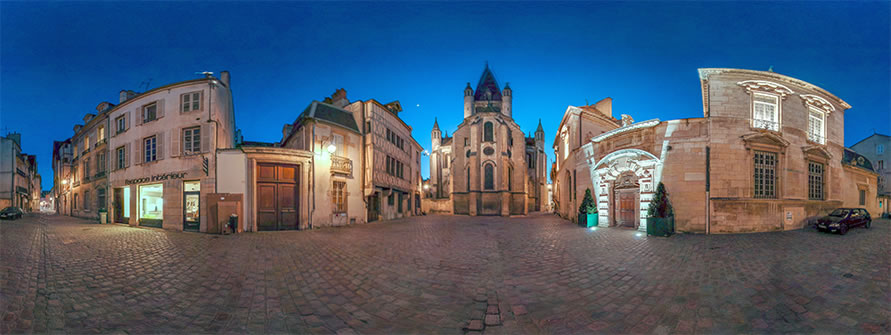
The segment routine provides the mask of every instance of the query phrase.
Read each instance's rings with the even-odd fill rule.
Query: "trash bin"
[[[235,233],[237,232],[238,222],[238,215],[236,214],[231,214],[229,218],[228,225],[228,231],[231,233]]]
[[[99,223],[102,224],[107,223],[107,210],[103,208],[99,210]]]

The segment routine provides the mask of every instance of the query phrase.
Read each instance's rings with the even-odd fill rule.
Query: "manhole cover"
[[[843,277],[848,278],[852,278],[853,276],[853,274],[849,273],[845,273],[843,276]]]
[[[722,247],[711,247],[708,249],[712,250],[719,249]]]

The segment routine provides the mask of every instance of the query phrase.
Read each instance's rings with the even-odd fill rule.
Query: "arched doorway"
[[[614,195],[613,210],[614,212],[612,226],[637,229],[639,226],[639,214],[640,187],[637,176],[633,173],[627,171],[616,179],[614,187]]]

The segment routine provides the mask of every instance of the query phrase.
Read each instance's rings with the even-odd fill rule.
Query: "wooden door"
[[[123,205],[124,201],[123,196],[123,189],[119,188],[115,188],[113,192],[113,196],[114,198],[113,202],[114,208],[114,222],[121,223],[125,223],[123,217]]]
[[[630,189],[624,189],[616,191],[617,197],[616,195],[618,205],[617,208],[617,226],[626,227],[636,227],[636,216],[635,214],[637,193],[636,190]]]
[[[293,165],[277,164],[258,164],[257,169],[257,218],[258,230],[262,231],[269,230],[293,230],[299,228],[299,196],[297,192],[299,183],[298,172],[298,167]]]

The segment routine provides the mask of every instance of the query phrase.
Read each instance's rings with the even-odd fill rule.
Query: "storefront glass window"
[[[163,219],[163,184],[153,184],[149,185],[139,186],[139,219],[155,219],[159,220]]]
[[[128,186],[123,189],[123,217],[130,217],[130,187]]]

